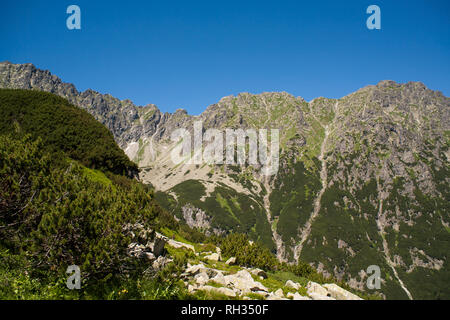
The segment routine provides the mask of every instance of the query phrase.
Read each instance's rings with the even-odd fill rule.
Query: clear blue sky
[[[80,0],[62,1],[7,1],[2,1],[0,16],[0,61],[8,60],[14,63],[30,62],[57,75],[64,81],[74,83],[79,91],[89,88],[124,99],[128,98],[138,105],[154,103],[163,111],[172,112],[178,108],[186,108],[190,114],[197,114],[224,96],[241,92],[285,91],[308,100],[320,96],[339,98],[364,86],[386,79],[402,82],[422,81],[430,88],[450,96],[450,1],[355,0],[335,1],[232,0],[184,1],[88,1]],[[66,25],[66,7],[75,3],[81,7],[81,30],[67,30]],[[367,30],[366,25],[366,7],[376,3],[381,9],[381,30]]]

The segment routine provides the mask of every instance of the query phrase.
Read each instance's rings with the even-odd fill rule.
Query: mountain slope
[[[53,152],[64,151],[70,158],[80,161],[83,165],[93,168],[118,174],[125,174],[132,177],[137,175],[137,166],[129,160],[122,150],[117,146],[111,133],[88,113],[70,104],[64,99],[49,93],[24,90],[0,89],[0,134],[12,133],[16,126],[21,134],[29,133],[35,138],[40,137],[49,151]]]
[[[206,232],[221,233],[236,230],[247,233],[255,240],[259,240],[274,251],[281,260],[290,261],[299,259],[310,263],[322,272],[347,281],[356,288],[365,289],[367,266],[378,265],[382,272],[382,293],[389,298],[450,298],[450,289],[447,284],[450,277],[448,265],[450,230],[449,191],[450,99],[418,82],[399,84],[392,81],[383,81],[374,86],[368,86],[340,99],[317,98],[309,102],[285,93],[242,94],[226,97],[208,108],[200,116],[191,116],[182,110],[164,115],[153,105],[142,107],[88,90],[79,94],[71,84],[64,84],[56,77],[31,65],[15,65],[3,62],[0,66],[0,87],[34,89],[55,92],[88,111],[112,131],[117,142],[141,168],[141,179],[157,188],[157,197],[176,217]],[[277,175],[268,178],[260,175],[258,167],[217,165],[172,164],[169,151],[175,146],[169,136],[176,128],[185,128],[192,132],[194,121],[203,121],[203,129],[248,128],[277,128],[280,132],[280,165]]]
[[[99,162],[92,162],[92,158],[83,156],[90,146],[89,141],[108,147],[125,157],[105,128],[84,111],[71,105],[65,100],[50,93],[21,90],[0,89],[0,112],[5,118],[0,128],[0,299],[242,299],[349,300],[360,300],[361,291],[356,295],[334,284],[335,279],[325,279],[308,265],[302,264],[293,265],[281,264],[267,248],[251,242],[243,235],[206,239],[204,235],[178,222],[155,202],[153,190],[135,179],[106,170],[123,164],[121,156],[108,158],[109,167],[103,172],[83,166],[80,162],[86,162],[94,167]],[[78,291],[67,288],[67,266],[80,268],[80,280]],[[221,262],[222,252],[224,257],[230,258],[229,263]],[[77,131],[73,129],[73,122],[78,124]],[[339,284],[348,289],[345,283]],[[198,241],[209,241],[203,244]]]

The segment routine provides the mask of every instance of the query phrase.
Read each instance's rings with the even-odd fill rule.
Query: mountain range
[[[56,94],[88,112],[110,130],[116,142],[140,169],[139,179],[155,188],[157,201],[177,218],[207,234],[244,233],[273,251],[282,262],[305,261],[325,275],[331,275],[357,289],[366,291],[367,268],[373,265],[380,266],[382,282],[381,292],[388,299],[450,299],[450,274],[448,264],[450,241],[450,99],[438,91],[431,90],[419,82],[397,83],[393,81],[382,81],[375,85],[370,85],[339,99],[318,98],[308,101],[285,92],[247,93],[224,97],[196,117],[181,109],[173,113],[163,113],[154,105],[136,106],[129,100],[122,100],[91,90],[79,92],[73,84],[64,83],[58,77],[31,64],[14,64],[4,61],[0,66],[0,87],[44,91]],[[280,134],[279,169],[275,176],[262,176],[257,166],[244,165],[172,163],[170,153],[178,143],[171,140],[172,131],[181,128],[192,130],[195,121],[202,121],[204,129],[278,129]]]

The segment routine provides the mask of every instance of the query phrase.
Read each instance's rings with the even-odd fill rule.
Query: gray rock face
[[[207,216],[205,212],[202,210],[193,206],[192,204],[187,204],[182,207],[182,211],[183,217],[185,221],[190,227],[202,229],[206,229],[210,228],[211,225],[210,220],[211,222],[211,217]]]

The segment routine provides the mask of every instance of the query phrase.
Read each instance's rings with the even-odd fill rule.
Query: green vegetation
[[[0,89],[0,134],[10,134],[17,128],[21,128],[17,135],[31,134],[33,138],[41,138],[43,142],[43,147],[51,153],[55,153],[53,159],[57,158],[61,150],[70,158],[78,161],[86,167],[116,174],[133,176],[137,173],[137,166],[129,160],[123,151],[117,146],[111,133],[103,125],[98,122],[87,112],[70,104],[67,100],[52,94],[43,92],[24,90]]]
[[[167,276],[180,273],[187,260],[187,255],[177,255],[168,267],[154,274],[148,262],[130,257],[126,252],[131,239],[130,227],[140,224],[146,228],[160,230],[166,228],[195,237],[197,233],[176,221],[171,215],[159,207],[150,188],[124,175],[135,168],[117,146],[108,131],[84,111],[71,106],[65,100],[49,94],[16,90],[0,90],[1,111],[0,161],[0,299],[172,299],[189,297],[176,277]],[[66,268],[74,264],[81,267],[82,290],[68,290],[65,283],[67,279]]]
[[[188,203],[212,216],[211,227],[215,227],[223,230],[227,232],[242,233],[248,234],[252,240],[261,242],[272,251],[276,248],[271,236],[271,231],[263,208],[261,202],[248,195],[240,193],[223,184],[220,184],[210,195],[206,196],[206,189],[202,182],[195,180],[186,180],[169,190],[177,195],[177,199],[166,193],[157,192],[156,197],[161,206],[178,217],[182,219],[181,208]],[[204,196],[204,201],[200,200]]]
[[[305,224],[313,210],[313,202],[321,187],[320,177],[317,170],[307,170],[302,162],[298,162],[286,168],[280,168],[279,172],[275,181],[275,185],[270,196],[270,201],[271,205],[270,209],[273,217],[278,217],[277,227],[277,231],[282,237],[285,242],[289,243],[290,240],[296,238],[298,233],[298,226]],[[294,221],[297,223],[292,223]]]

